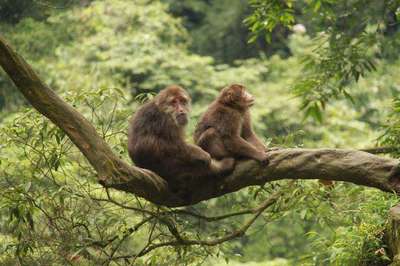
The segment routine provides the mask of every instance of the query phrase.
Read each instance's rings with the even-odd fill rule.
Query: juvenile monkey
[[[212,160],[209,154],[197,146],[186,143],[184,139],[184,130],[185,126],[188,122],[188,117],[191,99],[185,90],[179,86],[173,85],[164,89],[152,100],[141,107],[139,109],[130,120],[128,135],[128,149],[129,155],[136,165],[153,171],[165,179],[173,190],[187,193],[184,183],[188,183],[188,178],[199,180],[202,178],[225,174],[229,172],[233,169],[234,161],[231,157],[220,161]]]
[[[269,162],[265,146],[255,134],[252,128],[249,109],[254,103],[254,99],[252,95],[246,91],[244,86],[237,84],[233,84],[223,89],[217,98],[209,107],[205,113],[201,118],[195,130],[194,139],[197,145],[209,152],[212,158],[221,159],[229,157],[234,157],[235,159],[246,158],[254,159],[264,164],[268,164]]]

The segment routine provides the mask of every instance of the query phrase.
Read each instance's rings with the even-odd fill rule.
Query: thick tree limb
[[[281,149],[270,151],[270,164],[267,168],[254,161],[244,161],[237,165],[234,172],[229,176],[215,180],[205,180],[200,184],[196,184],[191,192],[192,198],[184,200],[177,197],[169,190],[168,185],[162,178],[151,172],[128,164],[118,158],[103,139],[98,134],[93,126],[78,112],[54,93],[51,89],[46,86],[27,63],[0,37],[0,64],[13,81],[18,89],[32,105],[36,109],[64,131],[84,155],[97,172],[99,182],[105,186],[128,192],[144,198],[152,202],[168,206],[181,206],[188,205],[236,191],[242,188],[253,185],[261,185],[270,181],[282,179],[314,179],[339,180],[376,188],[386,191],[400,192],[400,185],[397,160],[377,156],[362,151],[333,149]]]

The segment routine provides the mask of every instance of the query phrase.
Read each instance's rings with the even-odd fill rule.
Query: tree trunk
[[[385,233],[387,245],[388,245],[388,249],[391,254],[390,254],[392,257],[392,261],[391,266],[400,266],[400,204],[391,208],[389,213],[389,217],[388,226]]]

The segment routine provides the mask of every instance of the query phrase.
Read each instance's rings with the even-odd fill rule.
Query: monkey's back
[[[179,134],[179,130],[176,126],[171,118],[157,107],[153,101],[145,104],[137,110],[131,119],[128,131],[128,153],[135,165],[139,167],[148,169],[153,171],[164,178],[169,182],[176,183],[186,172],[192,172],[181,158],[188,155],[182,154],[182,138]]]
[[[241,114],[237,111],[229,107],[225,106],[217,101],[214,101],[209,107],[200,119],[200,120],[196,127],[194,135],[194,139],[196,143],[200,137],[203,132],[210,128],[214,129],[222,136],[227,134],[231,134],[233,124],[241,123]]]
[[[169,135],[165,129],[170,128],[170,123],[164,113],[159,110],[153,101],[141,106],[131,119],[128,131],[128,151],[131,158],[136,165],[140,167],[149,169],[154,171],[161,163],[162,158],[165,156],[164,152],[165,148],[164,147],[168,141]]]

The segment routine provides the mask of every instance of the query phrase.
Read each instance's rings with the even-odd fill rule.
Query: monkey
[[[247,92],[244,86],[237,84],[233,84],[222,89],[218,97],[211,104],[201,118],[195,129],[194,137],[195,143],[209,153],[211,157],[219,160],[232,157],[236,159],[253,159],[258,161],[265,165],[269,165],[269,160],[266,151],[266,147],[253,131],[251,123],[251,119],[249,109],[254,103],[254,98],[251,94]]]
[[[187,195],[189,188],[185,186],[192,183],[200,184],[202,178],[214,177],[230,173],[234,167],[234,158],[225,158],[220,161],[212,159],[210,155],[199,147],[186,142],[184,138],[184,129],[188,122],[188,116],[190,109],[191,99],[186,90],[177,85],[171,85],[162,90],[150,101],[140,107],[130,119],[128,133],[128,152],[130,157],[135,164],[137,166],[151,170],[165,179],[174,192],[178,194]]]

